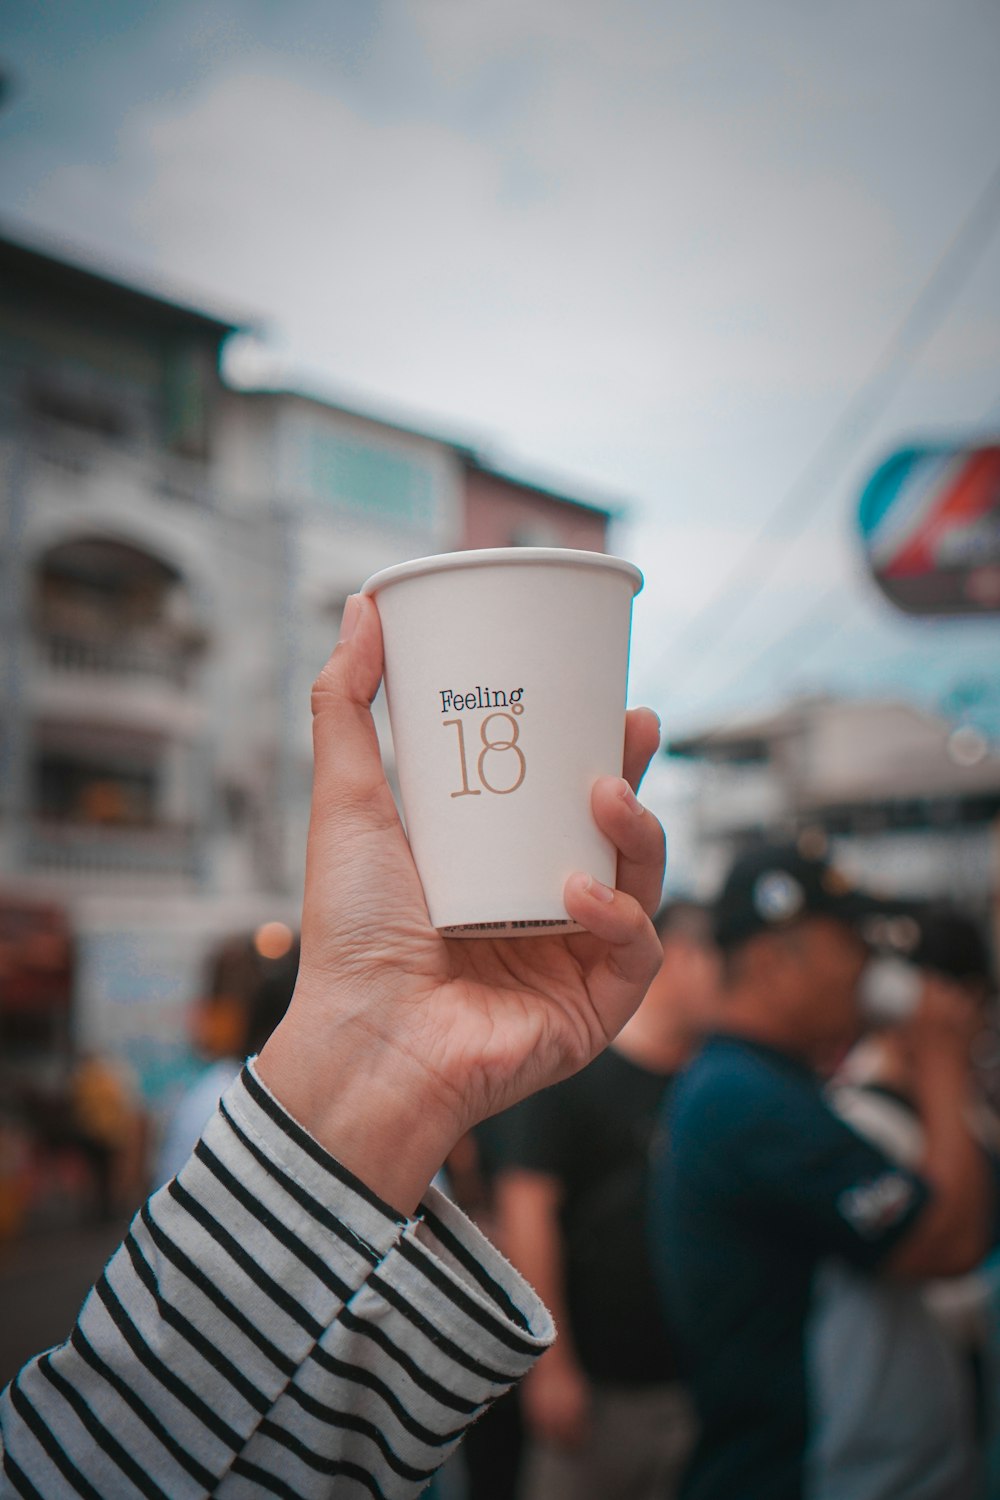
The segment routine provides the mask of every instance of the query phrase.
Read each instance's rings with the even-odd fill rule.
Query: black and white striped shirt
[[[417,1494],[483,1408],[527,1370],[553,1337],[552,1321],[532,1291],[454,1206],[432,1189],[413,1220],[401,1217],[337,1162],[289,1117],[248,1066],[226,1094],[186,1167],[145,1204],[93,1290],[68,1341],[27,1365],[0,1398],[4,1496],[179,1499],[190,1497],[403,1497]]]

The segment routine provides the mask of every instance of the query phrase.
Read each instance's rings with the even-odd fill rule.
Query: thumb
[[[391,798],[385,779],[371,707],[382,677],[383,651],[381,628],[377,609],[372,598],[357,593],[346,600],[339,643],[315,682],[312,693],[313,733],[315,761],[314,802],[317,808],[348,803],[362,806],[371,799]]]

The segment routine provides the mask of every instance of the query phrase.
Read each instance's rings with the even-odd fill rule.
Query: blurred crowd
[[[1000,1089],[994,973],[985,936],[966,913],[942,906],[905,907],[856,892],[823,854],[805,845],[764,848],[738,859],[713,906],[670,901],[657,916],[663,966],[635,1018],[590,1068],[479,1127],[447,1166],[451,1192],[546,1298],[560,1337],[521,1385],[472,1429],[437,1493],[469,1500],[724,1500],[804,1494],[831,1500],[967,1500],[1000,1494],[1000,1258],[995,1254],[994,1177],[1000,1146]]]
[[[994,971],[985,935],[963,911],[938,905],[906,908],[854,890],[820,849],[802,844],[760,847],[737,859],[713,905],[673,899],[656,916],[663,965],[634,1018],[590,1067],[484,1123],[458,1145],[438,1180],[539,1291],[554,1314],[560,1337],[523,1382],[482,1417],[431,1489],[436,1500],[700,1500],[806,1493],[828,1500],[974,1500],[1000,1493],[1000,1257],[995,1250],[994,1180],[1000,1153],[1000,1071]],[[33,1101],[31,1151],[54,1174],[77,1178],[84,1217],[114,1221],[178,1171],[245,1057],[259,1049],[288,1005],[298,964],[298,944],[291,933],[276,949],[245,935],[226,940],[212,957],[190,1015],[191,1045],[200,1067],[163,1121],[150,1120],[128,1075],[108,1058],[80,1056],[58,1106]],[[0,1137],[8,1201],[17,1178],[11,1131]],[[14,1231],[17,1206],[0,1201],[0,1231]]]
[[[0,1059],[0,1244],[42,1232],[121,1223],[150,1192],[174,1176],[191,1152],[220,1097],[238,1073],[245,1057],[257,1053],[288,1005],[298,966],[298,939],[283,924],[273,923],[255,932],[235,934],[223,940],[209,956],[199,993],[193,997],[187,1011],[187,1057],[180,1084],[160,1109],[151,1109],[133,1072],[120,1056],[92,1051],[53,1055],[49,1075],[18,1068],[16,1059]]]

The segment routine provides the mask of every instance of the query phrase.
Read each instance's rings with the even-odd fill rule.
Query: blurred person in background
[[[208,1065],[174,1107],[166,1126],[151,1179],[154,1190],[178,1174],[218,1106],[219,1099],[239,1074],[246,1058],[259,1052],[286,1011],[293,991],[299,962],[299,943],[290,932],[286,951],[271,959],[261,954],[252,935],[229,939],[220,946],[210,963],[205,993],[196,1001],[191,1014],[191,1038],[194,1049]]]
[[[678,900],[665,906],[654,921],[663,949],[662,965],[638,1011],[608,1048],[588,1069],[524,1101],[514,1112],[508,1165],[498,1180],[501,1242],[516,1267],[537,1287],[555,1317],[559,1338],[526,1378],[520,1393],[524,1420],[531,1439],[522,1494],[525,1500],[663,1500],[675,1492],[692,1440],[691,1404],[677,1377],[676,1351],[662,1315],[647,1251],[646,1214],[650,1144],[673,1080],[714,1018],[718,965],[705,908]]]
[[[122,1060],[93,1052],[85,1052],[78,1059],[69,1078],[70,1139],[86,1160],[93,1186],[92,1215],[97,1223],[109,1223],[121,1213],[132,1211],[148,1190],[146,1171],[150,1135],[148,1118],[142,1105],[133,1075]]]
[[[914,1282],[965,1273],[983,1259],[993,1233],[994,1205],[991,1166],[965,1115],[970,1097],[970,1006],[958,986],[925,974],[918,1007],[905,1029],[914,1064],[914,1096],[925,1137],[917,1169],[905,1168],[849,1127],[828,1105],[821,1074],[856,1041],[861,1026],[858,987],[869,953],[856,927],[875,908],[824,859],[790,847],[763,847],[736,860],[715,907],[715,934],[724,956],[719,1032],[708,1040],[675,1089],[670,1112],[670,1144],[653,1165],[652,1250],[673,1325],[681,1336],[701,1427],[684,1490],[690,1500],[960,1500],[975,1491],[969,1410],[947,1349],[928,1318],[912,1318]],[[872,1318],[902,1297],[907,1305],[893,1325],[899,1341],[870,1340],[864,1316],[850,1316],[850,1294],[866,1295]]]
[[[519,1385],[505,1393],[468,1429],[460,1449],[438,1482],[442,1485],[449,1469],[456,1469],[462,1500],[518,1500],[525,1445]],[[446,1191],[484,1235],[505,1255],[509,1255],[498,1213],[497,1178],[509,1162],[517,1111],[516,1106],[480,1122],[454,1146],[446,1164]]]
[[[984,1263],[966,1276],[931,1282],[908,1305],[900,1292],[892,1306],[885,1297],[874,1307],[871,1298],[854,1295],[870,1344],[879,1336],[890,1344],[900,1337],[890,1313],[904,1313],[912,1324],[932,1315],[948,1342],[947,1352],[956,1362],[956,1380],[964,1384],[973,1420],[979,1471],[976,1493],[984,1497],[1000,1492],[1000,1467],[988,1478],[991,1456],[1000,1435],[1000,1325],[1000,1264],[994,1251]],[[917,1169],[927,1145],[918,1107],[915,1065],[908,1029],[897,1024],[874,1024],[850,1054],[831,1083],[830,1098],[835,1110],[857,1131],[907,1168]],[[976,922],[956,908],[940,905],[923,908],[903,921],[912,932],[903,950],[908,964],[952,981],[968,999],[973,1064],[977,1056],[976,1042],[989,1028],[994,982],[988,948]],[[974,1096],[968,1117],[985,1148],[995,1160],[1000,1150],[1000,1120],[974,1067]]]

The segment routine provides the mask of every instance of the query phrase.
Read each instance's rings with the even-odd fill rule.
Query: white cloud
[[[526,446],[573,454],[576,431],[629,421],[671,426],[670,445],[701,445],[749,386],[778,402],[806,387],[822,394],[850,374],[869,350],[873,301],[884,294],[894,260],[894,233],[883,208],[862,184],[771,158],[742,121],[672,93],[673,59],[645,60],[645,70],[665,86],[628,92],[623,70],[636,66],[635,36],[608,23],[606,7],[587,5],[578,37],[556,6],[548,9],[544,37],[564,40],[506,137],[479,139],[429,119],[374,120],[305,81],[273,70],[215,72],[195,95],[144,109],[124,123],[118,162],[64,168],[36,191],[31,208],[45,218],[61,203],[82,223],[123,212],[174,275],[224,289],[273,315],[302,359],[353,381],[516,432]],[[461,29],[438,25],[429,37],[455,68],[469,66],[465,53],[487,56],[495,35],[533,37],[519,9],[504,18],[486,5],[497,24],[460,47]],[[508,178],[525,159],[544,175],[547,193],[511,201]],[[601,71],[613,37],[621,76]],[[429,1],[413,11],[424,22],[446,11]],[[582,64],[582,37],[604,48]]]
[[[280,333],[284,359],[338,386],[497,436],[543,466],[573,471],[641,502],[625,545],[646,568],[650,587],[637,612],[636,669],[706,601],[857,390],[980,187],[999,116],[985,21],[967,4],[958,28],[951,8],[892,0],[878,7],[802,11],[776,0],[748,8],[720,0],[686,11],[645,0],[395,0],[346,83],[305,56],[224,47],[198,82],[154,96],[122,118],[116,153],[95,161],[84,140],[66,142],[65,163],[38,178],[18,206],[38,223],[108,247],[139,244],[150,266],[229,305],[260,310]],[[847,519],[869,462],[923,424],[977,419],[996,394],[998,259],[995,248],[882,422],[829,478],[809,536],[783,559],[753,616],[732,635],[731,659],[749,658],[832,577],[857,590]],[[301,0],[289,21],[302,29],[322,11]]]

